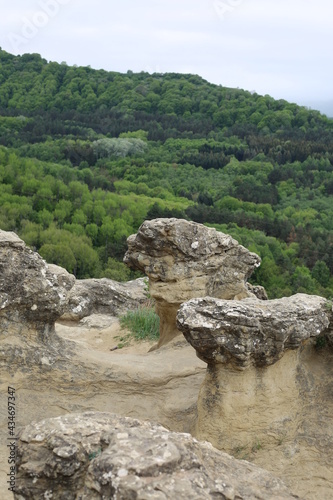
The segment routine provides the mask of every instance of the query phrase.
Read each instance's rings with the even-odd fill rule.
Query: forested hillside
[[[13,56],[0,49],[0,229],[15,231],[47,260],[65,267],[79,278],[104,276],[124,281],[135,276],[121,262],[126,246],[126,239],[147,218],[176,216],[208,224],[229,233],[244,245],[261,256],[262,264],[251,281],[265,286],[271,298],[299,292],[316,293],[331,298],[333,290],[333,121],[315,111],[266,96],[211,84],[196,75],[132,73],[123,74],[48,62],[36,54]]]

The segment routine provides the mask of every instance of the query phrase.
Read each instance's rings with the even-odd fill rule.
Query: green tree
[[[102,272],[101,277],[105,277],[113,280],[123,282],[121,281],[126,281],[130,280],[131,272],[129,268],[125,264],[114,259],[109,257],[105,268]]]
[[[44,244],[39,250],[40,255],[49,263],[56,264],[66,269],[68,272],[73,273],[77,266],[76,259],[72,250],[68,245],[62,244]]]
[[[293,293],[301,293],[318,294],[318,288],[316,282],[313,278],[309,269],[305,266],[297,266],[291,278],[292,282]]]
[[[330,272],[328,267],[325,262],[321,261],[317,261],[311,272],[313,278],[324,287],[327,287],[329,283],[330,279]]]

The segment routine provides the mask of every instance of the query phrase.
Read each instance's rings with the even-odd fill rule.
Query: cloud
[[[177,44],[175,45],[184,44],[190,44],[199,45],[204,43],[209,44],[211,41],[211,37],[209,33],[193,31],[183,31],[166,29],[159,31],[155,31],[150,34],[154,39],[159,41],[164,44]]]
[[[48,59],[124,72],[130,69],[137,71],[158,68],[163,72],[193,72],[212,82],[259,91],[276,97],[293,98],[298,96],[313,98],[319,95],[323,99],[332,98],[331,84],[333,73],[331,49],[333,43],[331,25],[333,6],[332,0],[244,0],[169,0],[163,3],[159,0],[76,0],[16,0],[5,5],[0,23],[1,35],[0,45],[10,52],[15,52],[7,37],[9,33],[21,33],[24,19],[32,20],[41,7],[41,2],[59,2],[58,15],[51,16],[46,25],[38,29],[35,35],[26,41],[15,53],[38,52]],[[217,6],[230,5],[223,17]]]

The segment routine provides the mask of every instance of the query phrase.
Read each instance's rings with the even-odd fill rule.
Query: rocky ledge
[[[196,349],[198,357],[209,364],[227,364],[239,369],[243,369],[251,365],[263,367],[273,364],[281,358],[286,350],[293,350],[299,348],[307,339],[321,335],[328,330],[331,314],[327,300],[321,297],[302,294],[298,294],[291,297],[273,300],[262,301],[255,298],[248,298],[241,301],[218,300],[210,297],[193,299],[181,305],[177,318],[177,326],[183,333],[189,343]]]
[[[47,498],[73,500],[78,498],[82,500],[113,499],[123,500],[134,499],[168,500],[172,499],[197,500],[219,498],[230,499],[289,499],[296,498],[281,481],[262,469],[244,461],[239,461],[213,448],[209,443],[199,442],[190,435],[171,432],[159,425],[105,413],[88,412],[54,418],[30,425],[21,432],[18,444],[17,479],[15,499]]]

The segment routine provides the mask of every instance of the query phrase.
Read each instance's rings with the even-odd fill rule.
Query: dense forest
[[[206,224],[228,233],[262,258],[262,264],[250,281],[263,285],[271,298],[302,292],[333,297],[333,121],[316,111],[268,96],[211,84],[196,75],[178,74],[119,73],[48,62],[38,54],[12,55],[0,49],[0,228],[17,234],[48,261],[63,266],[80,278],[103,276],[123,281],[137,276],[122,263],[128,236],[136,231],[144,219],[175,216]]]

